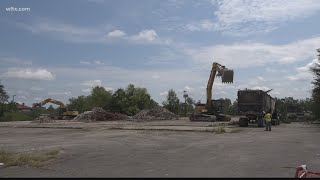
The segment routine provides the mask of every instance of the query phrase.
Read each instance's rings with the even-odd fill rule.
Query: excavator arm
[[[66,106],[61,101],[57,101],[57,100],[50,98],[48,98],[44,100],[39,103],[34,103],[32,107],[32,108],[41,107],[50,102],[51,103],[55,104],[60,106],[60,111],[59,116],[57,116],[58,119],[62,118],[63,119],[69,119],[75,117],[79,114],[79,112],[75,110],[67,111]]]
[[[214,62],[212,66],[212,68],[207,85],[207,100],[206,105],[208,110],[212,109],[212,89],[214,82],[216,76],[220,76],[222,79],[222,83],[233,83],[233,70],[228,69],[218,63]]]
[[[55,100],[51,98],[47,98],[49,99],[46,99],[39,103],[35,103],[33,104],[33,108],[37,107],[41,107],[50,102],[51,103],[55,104],[60,106],[60,108],[65,108],[65,106],[62,102]]]
[[[205,104],[197,103],[195,109],[195,113],[193,114],[189,117],[191,121],[216,121],[216,117],[212,114],[215,114],[213,107],[212,100],[212,90],[215,79],[216,76],[220,76],[222,80],[222,83],[233,83],[233,77],[234,73],[233,70],[228,69],[216,62],[212,63],[212,67],[211,71],[207,85],[206,92],[207,97],[206,102]],[[218,119],[221,119],[220,114]]]

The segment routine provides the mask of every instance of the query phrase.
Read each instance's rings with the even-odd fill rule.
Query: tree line
[[[100,107],[107,111],[115,112],[124,114],[132,116],[144,109],[149,109],[158,106],[158,103],[153,100],[148,92],[146,88],[135,87],[133,84],[129,84],[125,89],[121,88],[117,89],[115,92],[111,91],[107,91],[104,87],[97,86],[92,89],[90,95],[86,96],[82,95],[75,98],[70,98],[68,103],[67,108],[71,110],[76,110],[82,113],[82,112],[91,110],[94,107]]]
[[[108,111],[116,112],[125,114],[132,116],[144,109],[149,109],[160,105],[152,99],[146,88],[136,87],[132,84],[130,84],[125,88],[118,88],[115,92],[106,90],[102,87],[98,86],[92,88],[90,95],[86,96],[82,95],[77,97],[70,98],[67,107],[70,110],[76,110],[81,113],[90,110],[94,107],[100,107]],[[285,115],[289,112],[299,112],[312,111],[315,118],[320,118],[320,49],[318,49],[318,62],[309,70],[313,73],[314,77],[312,82],[313,86],[311,98],[301,99],[295,99],[292,97],[287,97],[280,99],[276,99],[276,102],[279,112]],[[195,101],[190,97],[185,97],[185,99],[181,100],[173,89],[170,89],[165,101],[161,105],[170,111],[181,116],[183,116],[194,111]],[[0,81],[0,117],[4,116],[5,112],[13,111],[14,108],[13,103],[8,101],[9,97],[7,93],[4,89],[4,84],[3,86]],[[237,100],[233,102],[227,98],[221,99],[223,103],[222,113],[226,114],[235,115],[237,114]],[[40,113],[57,113],[51,105],[47,110],[37,110],[38,112],[33,114],[33,116]]]

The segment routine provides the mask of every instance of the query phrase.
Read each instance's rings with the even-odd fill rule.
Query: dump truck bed
[[[238,93],[238,113],[241,115],[253,114],[257,115],[261,115],[264,110],[265,112],[269,111],[273,113],[275,109],[275,99],[265,92],[261,90],[239,90]]]

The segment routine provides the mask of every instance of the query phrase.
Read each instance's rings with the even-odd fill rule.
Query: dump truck
[[[270,112],[273,116],[276,109],[276,100],[268,94],[272,89],[267,91],[259,90],[254,90],[247,89],[243,90],[238,90],[238,113],[241,117],[239,119],[239,126],[242,127],[248,127],[249,124],[257,124],[258,127],[264,127],[265,125],[264,116],[264,112]],[[279,118],[272,118],[272,124],[277,125],[279,125]]]

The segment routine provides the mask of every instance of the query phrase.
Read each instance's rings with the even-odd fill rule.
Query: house
[[[16,103],[16,107],[19,112],[31,112],[32,110],[32,108],[25,105],[25,103],[19,104],[20,103]]]

